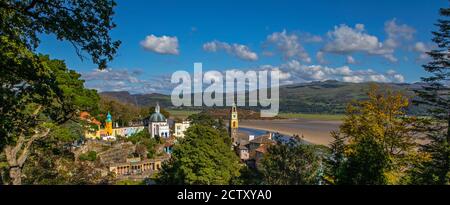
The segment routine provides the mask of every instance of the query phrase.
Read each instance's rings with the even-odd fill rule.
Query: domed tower
[[[161,113],[160,112],[160,107],[158,102],[155,108],[155,111],[148,119],[149,124],[148,125],[149,132],[152,137],[158,136],[161,137],[166,138],[170,137],[170,130],[168,122],[165,116]]]
[[[231,116],[229,126],[229,130],[230,136],[232,140],[233,144],[236,144],[238,135],[238,115],[236,105],[234,102],[231,109]]]
[[[105,125],[105,129],[106,133],[108,136],[112,135],[113,130],[112,129],[112,117],[110,113],[108,112]]]

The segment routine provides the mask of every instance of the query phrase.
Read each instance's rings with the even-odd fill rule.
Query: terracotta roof
[[[267,152],[267,146],[266,145],[262,145],[255,150],[256,152],[265,153]]]
[[[90,118],[90,114],[88,112],[84,111],[82,112],[80,112],[80,118],[86,120]]]
[[[276,142],[268,138],[271,136],[265,135],[261,135],[250,141],[250,143],[265,144],[272,144]]]
[[[94,118],[92,119],[92,123],[98,125],[102,125],[100,124],[102,123]]]

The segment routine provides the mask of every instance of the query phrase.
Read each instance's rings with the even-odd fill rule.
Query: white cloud
[[[302,32],[304,33],[300,33],[298,37],[300,41],[308,43],[319,43],[323,41],[322,37],[317,35],[314,35],[310,33],[308,33]]]
[[[356,62],[354,58],[352,56],[348,55],[346,61],[347,64],[354,64]]]
[[[387,33],[388,37],[388,39],[397,40],[409,40],[413,39],[414,35],[416,31],[415,29],[405,24],[399,25],[396,23],[396,19],[395,18],[386,22],[385,23],[385,32]]]
[[[85,72],[81,73],[82,77],[85,81],[85,86],[89,88],[98,90],[99,92],[110,91],[128,91],[131,93],[139,93],[168,92],[172,87],[167,85],[170,84],[170,76],[158,76],[153,78],[147,79],[141,79],[143,72],[142,70],[114,69],[108,69],[102,70],[94,69],[89,72]]]
[[[179,55],[178,42],[178,38],[176,37],[165,36],[165,35],[158,37],[152,34],[153,35],[146,36],[145,40],[141,41],[140,44],[146,50],[161,54]]]
[[[290,74],[290,78],[285,79],[294,82],[307,82],[316,81],[335,80],[347,82],[352,82],[356,83],[373,81],[376,82],[404,82],[404,77],[400,74],[392,70],[385,73],[379,73],[374,71],[370,69],[364,70],[353,70],[348,66],[343,66],[334,68],[326,66],[318,65],[302,65],[298,60],[292,60],[280,66],[280,70]]]
[[[318,63],[321,64],[327,64],[327,62],[324,55],[325,55],[325,53],[321,51],[318,51],[316,54],[316,58]]]
[[[372,55],[380,55],[392,61],[396,61],[392,54],[394,53],[394,49],[384,46],[383,45],[376,36],[370,35],[364,30],[364,24],[357,24],[354,28],[344,25],[336,26],[333,31],[328,32],[329,42],[324,46],[323,51],[343,55],[348,55],[356,52],[360,52]]]
[[[429,52],[432,49],[431,46],[424,44],[426,43],[420,42],[416,42],[413,47],[412,49],[413,51],[418,53],[418,55],[417,60],[421,60],[421,61],[425,60],[429,58],[429,55],[425,52]]]
[[[141,81],[136,77],[142,72],[139,70],[134,70],[130,72],[129,70],[125,69],[113,69],[109,68],[104,70],[95,69],[90,72],[83,72],[82,74],[82,78],[86,81],[104,80],[105,81],[121,81],[131,83],[138,83]]]
[[[368,34],[363,24],[356,24],[354,28],[352,28],[344,24],[335,27],[333,31],[329,31],[327,35],[329,40],[322,50],[326,52],[344,55],[349,55],[358,52],[373,55],[381,56],[391,62],[397,62],[398,60],[394,54],[396,49],[401,45],[403,41],[411,40],[416,32],[415,29],[405,24],[398,25],[395,18],[385,23],[385,30],[387,37],[384,42],[381,42],[378,37]]]
[[[266,42],[266,44],[270,45],[274,45],[277,50],[282,53],[283,57],[285,60],[290,59],[297,59],[309,63],[311,62],[311,59],[306,51],[299,41],[299,37],[295,34],[288,34],[285,29],[281,32],[275,32],[268,36]],[[314,40],[318,40],[317,38]]]
[[[258,60],[258,55],[254,52],[250,50],[250,48],[244,45],[233,43],[235,44],[230,44],[225,42],[215,41],[211,41],[213,42],[208,42],[204,44],[203,43],[203,48],[205,51],[212,52],[216,52],[220,50],[224,50],[228,53],[234,55],[239,58],[245,60],[254,61]]]

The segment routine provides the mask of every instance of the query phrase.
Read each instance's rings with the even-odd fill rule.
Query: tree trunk
[[[14,185],[21,185],[21,168],[17,166],[13,167],[12,166],[9,170],[9,174],[11,179],[11,184]]]
[[[46,136],[50,132],[50,128],[46,128],[46,130],[42,132],[38,132],[31,137],[27,138],[23,136],[19,136],[17,142],[14,146],[10,145],[7,145],[4,150],[8,164],[9,168],[9,173],[11,180],[11,184],[16,185],[21,185],[21,180],[22,168],[28,156],[33,142],[38,139]]]

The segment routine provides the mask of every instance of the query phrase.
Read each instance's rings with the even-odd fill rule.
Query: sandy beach
[[[340,121],[314,120],[315,119],[284,119],[280,120],[243,120],[239,122],[240,127],[264,130],[272,132],[277,132],[284,135],[290,135],[288,136],[297,135],[304,136],[304,140],[305,140],[311,143],[316,144],[328,146],[333,140],[331,136],[330,137],[330,132],[334,130],[338,130],[339,126],[342,122]]]

